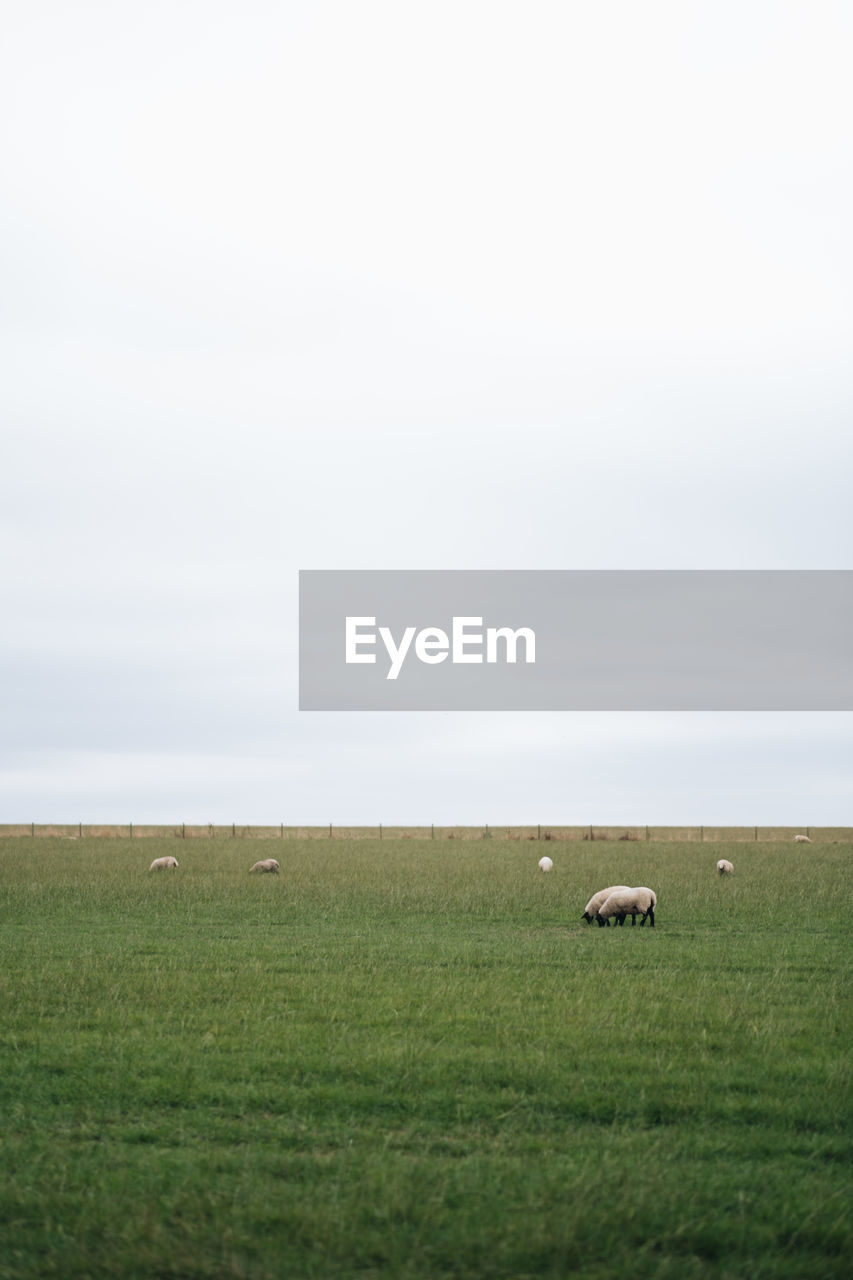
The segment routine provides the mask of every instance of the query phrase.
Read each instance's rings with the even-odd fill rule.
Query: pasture
[[[402,1278],[630,1277],[634,1280],[827,1280],[849,1274],[851,1247],[849,844],[549,843],[554,870],[538,872],[541,842],[484,840],[273,841],[0,839],[0,1280],[46,1277]],[[659,895],[655,929],[588,927],[579,917],[590,893],[610,883],[647,884]],[[250,876],[247,868],[267,851],[281,862],[280,876]],[[179,870],[149,874],[152,858],[177,855]],[[731,858],[736,874],[720,879],[714,865]]]

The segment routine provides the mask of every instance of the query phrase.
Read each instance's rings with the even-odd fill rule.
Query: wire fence
[[[157,838],[201,839],[308,840],[336,839],[355,840],[483,840],[566,842],[755,842],[792,841],[796,835],[806,836],[814,843],[844,843],[853,841],[853,827],[725,826],[647,826],[590,825],[470,826],[338,826],[332,823],[321,826],[222,824],[86,824],[43,824],[32,822],[21,824],[0,824],[0,837],[48,837],[70,839],[134,839]]]

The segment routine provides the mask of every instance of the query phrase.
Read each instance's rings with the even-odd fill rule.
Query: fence
[[[109,838],[257,839],[330,839],[439,839],[478,840],[482,839],[562,841],[751,842],[792,841],[796,834],[808,835],[814,843],[853,842],[853,827],[706,826],[566,826],[539,824],[531,826],[383,826],[309,826],[225,824],[55,824],[0,824],[0,837]]]

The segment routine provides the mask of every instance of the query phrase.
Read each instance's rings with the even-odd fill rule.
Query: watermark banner
[[[853,710],[853,571],[310,571],[299,573],[300,709],[341,711],[486,710]]]

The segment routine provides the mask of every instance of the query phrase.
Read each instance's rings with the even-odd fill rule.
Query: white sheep
[[[614,891],[599,909],[599,920],[606,921],[615,916],[618,924],[622,926],[627,915],[631,914],[633,927],[636,923],[636,915],[641,915],[641,928],[644,924],[647,917],[654,928],[654,910],[657,904],[656,894],[646,886]]]
[[[538,863],[538,868],[545,873],[553,869],[553,862],[551,858],[547,856],[543,856]]]
[[[149,870],[152,871],[158,871],[166,869],[176,869],[179,865],[177,859],[171,855],[169,856],[161,857],[154,860],[151,864]]]
[[[797,834],[794,838],[794,842],[799,843],[811,843],[810,837],[806,835],[801,834]]]
[[[734,870],[733,864],[729,861],[725,859],[720,859],[716,864],[718,872],[720,876],[733,874]]]
[[[581,918],[589,923],[596,919],[600,927],[604,927],[608,922],[601,919],[599,913],[601,907],[612,894],[618,891],[628,891],[630,887],[622,885],[608,887],[594,894],[587,904]]]
[[[250,869],[250,873],[272,873],[279,874],[280,870],[280,864],[275,858],[269,858],[255,863]]]

